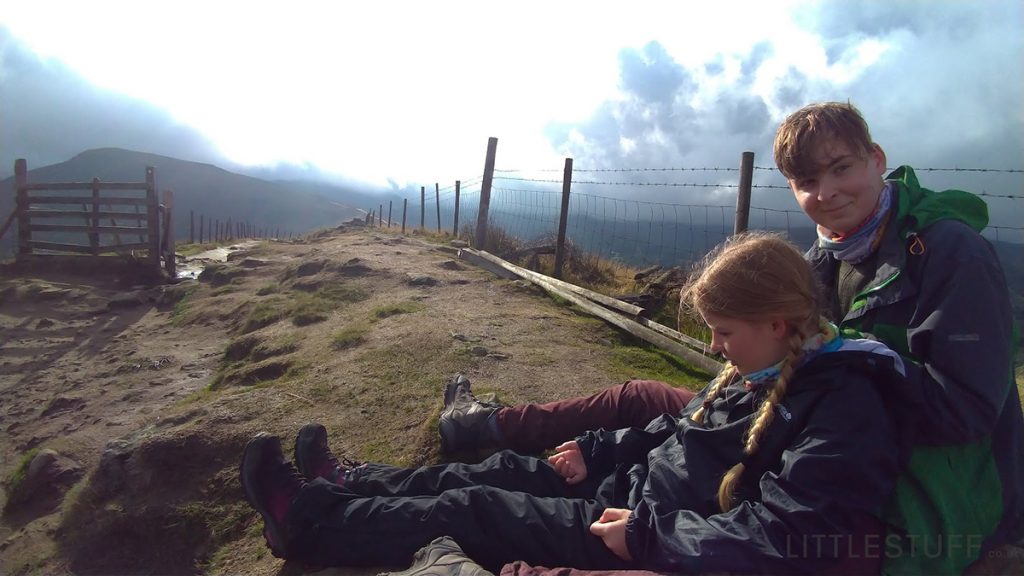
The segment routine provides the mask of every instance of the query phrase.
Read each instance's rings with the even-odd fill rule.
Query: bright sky
[[[183,1],[6,1],[0,13],[0,27],[46,62],[68,68],[92,85],[148,103],[202,134],[229,160],[247,165],[304,164],[368,183],[419,184],[480,176],[488,136],[499,137],[498,165],[504,168],[561,168],[563,157],[575,156],[577,166],[735,166],[743,149],[758,150],[758,165],[771,165],[770,139],[780,119],[801,104],[822,99],[851,100],[862,109],[892,159],[919,164],[1020,168],[1019,151],[1024,143],[1024,90],[1019,65],[1024,59],[1024,10],[1018,0],[848,2],[770,1],[574,1],[460,2],[447,0],[351,2]],[[5,74],[0,44],[0,80]]]

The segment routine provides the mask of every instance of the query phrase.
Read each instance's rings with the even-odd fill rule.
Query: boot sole
[[[470,381],[461,374],[458,374],[445,384],[443,397],[444,407],[446,408],[450,406],[457,396],[459,387],[464,387],[467,393],[472,393]]]
[[[448,438],[454,438],[456,434],[455,425],[450,416],[451,411],[447,409],[442,412],[438,422],[441,450],[444,453],[451,454],[459,450],[457,447],[448,443]],[[449,418],[445,418],[446,414],[449,414]]]
[[[269,510],[262,504],[260,496],[255,486],[249,483],[249,478],[255,476],[263,464],[265,447],[271,442],[281,443],[278,438],[264,432],[260,432],[247,443],[240,466],[240,478],[247,501],[261,516],[264,522],[264,537],[274,556],[280,558],[285,558],[285,543],[283,531],[271,515]]]

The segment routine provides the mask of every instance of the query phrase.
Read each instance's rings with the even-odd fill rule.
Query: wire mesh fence
[[[735,232],[739,169],[726,167],[573,169],[566,222],[566,240],[581,250],[633,266],[677,265],[696,260]],[[559,225],[563,186],[560,169],[495,169],[489,195],[488,228],[499,228],[525,245],[553,244]],[[755,166],[752,198],[747,217],[747,228],[783,232],[800,246],[809,246],[817,235],[813,223],[800,209],[771,207],[789,202],[789,187],[774,167]],[[408,203],[411,222],[452,234],[472,236],[479,214],[483,178],[461,180],[458,191],[458,231],[455,224],[456,185],[426,187],[427,194]],[[943,172],[943,186],[971,190],[986,201],[993,216],[1021,211],[1024,194],[1004,192],[1024,188],[1024,170],[980,168],[925,168],[916,169],[918,173]],[[1010,224],[989,225],[982,234],[1002,246],[1001,256],[1024,257],[1024,227]],[[681,198],[679,202],[652,200],[653,196]],[[982,175],[989,179],[978,183]]]

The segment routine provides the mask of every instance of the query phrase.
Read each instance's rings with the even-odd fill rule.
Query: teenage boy
[[[872,336],[902,354],[907,361],[907,389],[893,392],[893,409],[906,411],[906,422],[914,427],[914,450],[890,507],[881,514],[891,527],[885,541],[876,544],[877,553],[885,556],[885,573],[958,573],[995,546],[1019,538],[1024,530],[1024,418],[1013,376],[1012,316],[1004,275],[991,245],[979,234],[988,221],[986,204],[977,196],[953,189],[938,193],[921,187],[912,169],[904,165],[885,177],[886,155],[871,139],[867,124],[854,105],[831,102],[810,105],[790,115],[779,127],[774,144],[775,163],[788,182],[799,205],[818,226],[818,242],[806,253],[825,289],[825,306],[843,330]],[[662,412],[677,413],[693,394],[653,381],[630,382],[594,396],[538,405],[506,407],[476,402],[466,380],[456,379],[447,386],[439,428],[446,451],[488,444],[515,447],[552,447],[591,428],[598,419],[604,428],[641,427]]]

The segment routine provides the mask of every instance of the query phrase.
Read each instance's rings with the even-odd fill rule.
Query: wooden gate
[[[132,256],[143,251],[146,266],[158,272],[160,268],[160,258],[164,258],[167,270],[173,278],[175,268],[172,218],[173,194],[165,190],[163,205],[158,202],[155,181],[155,169],[147,166],[144,180],[137,182],[102,182],[95,178],[90,182],[28,183],[27,178],[27,164],[23,158],[15,161],[15,210],[11,217],[18,224],[16,261],[66,258],[68,253],[89,255],[97,261],[103,258]],[[161,219],[165,235],[161,238]],[[84,239],[88,243],[74,243]]]

